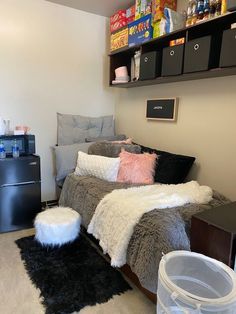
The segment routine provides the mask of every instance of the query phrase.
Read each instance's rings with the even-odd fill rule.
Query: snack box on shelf
[[[137,20],[146,15],[150,14],[151,12],[152,5],[152,1],[150,0],[136,0],[135,3],[135,20]]]
[[[134,20],[135,22],[135,16],[130,16],[132,17],[127,18],[127,24],[129,24],[133,22]]]
[[[110,42],[110,50],[111,52],[121,48],[128,46],[128,27],[126,27],[122,29],[112,34],[111,33]]]
[[[126,18],[129,18],[135,16],[135,5],[132,5],[131,7],[126,10]]]
[[[136,45],[141,44],[152,39],[153,32],[151,20],[152,20],[152,18],[151,14],[145,16],[140,19],[129,24],[128,25],[128,32],[129,36],[128,37],[128,41],[129,47]]]
[[[126,18],[126,10],[120,10],[118,11],[110,17],[110,24],[113,24],[119,20],[124,19],[122,18]]]
[[[153,38],[156,38],[165,34],[175,31],[184,27],[185,25],[185,19],[184,15],[177,12],[169,8],[165,7],[164,10],[164,17],[157,21],[153,22],[152,21],[153,31]]]
[[[114,23],[110,24],[110,32],[112,33],[127,25],[127,19],[125,18],[123,18],[119,20]]]
[[[153,22],[155,22],[159,20],[164,17],[164,8],[166,7],[171,9],[175,11],[176,11],[177,7],[177,0],[152,0],[152,16]]]

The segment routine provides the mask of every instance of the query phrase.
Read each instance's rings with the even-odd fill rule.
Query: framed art
[[[147,100],[146,114],[146,118],[151,120],[172,121],[176,121],[177,119],[178,99],[179,98],[161,98],[159,99],[151,100]]]

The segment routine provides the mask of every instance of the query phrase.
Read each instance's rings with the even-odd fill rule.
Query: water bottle
[[[0,159],[2,159],[6,158],[6,153],[4,145],[2,141],[0,143]]]
[[[18,158],[19,156],[19,147],[16,140],[14,140],[14,143],[12,147],[12,155],[14,158]]]

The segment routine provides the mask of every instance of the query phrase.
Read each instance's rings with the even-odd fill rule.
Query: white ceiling
[[[109,17],[110,16],[120,9],[125,9],[132,5],[134,2],[134,0],[45,0],[70,7],[95,14]]]

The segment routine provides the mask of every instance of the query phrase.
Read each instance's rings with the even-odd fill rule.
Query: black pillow
[[[195,160],[195,157],[174,154],[169,152],[162,151],[147,147],[138,144],[141,148],[141,153],[147,152],[150,153],[156,153],[158,156],[156,164],[155,174],[154,177],[154,181],[165,184],[176,184],[183,183],[193,164]]]

